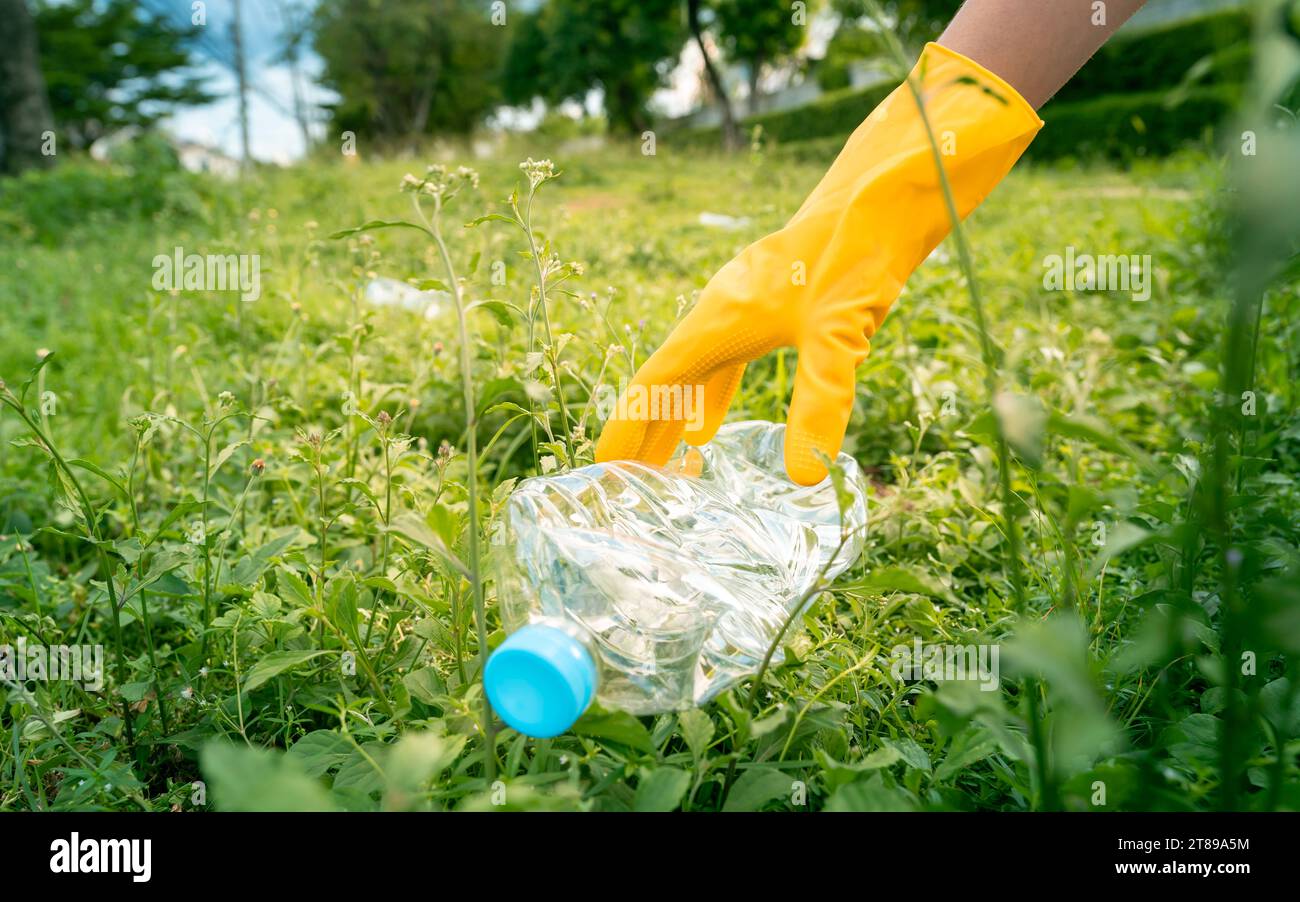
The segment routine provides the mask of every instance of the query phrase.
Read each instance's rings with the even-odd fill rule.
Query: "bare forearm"
[[[967,0],[940,37],[939,43],[966,56],[1005,79],[1035,108],[1041,107],[1079,69],[1114,32],[1144,4],[1142,0]]]

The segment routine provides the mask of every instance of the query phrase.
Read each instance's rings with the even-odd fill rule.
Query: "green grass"
[[[153,180],[149,203],[120,216],[79,206],[89,196],[120,197],[77,167],[26,183],[23,203],[0,220],[0,376],[15,394],[43,350],[54,351],[27,396],[28,426],[9,405],[0,416],[0,637],[105,645],[106,690],[95,694],[63,681],[6,688],[0,740],[0,808],[723,808],[1143,809],[1300,806],[1294,654],[1300,650],[1294,593],[1299,425],[1295,416],[1296,290],[1272,291],[1255,361],[1258,410],[1233,439],[1231,525],[1241,578],[1225,579],[1220,549],[1198,524],[1210,461],[1225,312],[1226,230],[1214,204],[1224,181],[1217,161],[1195,153],[1129,168],[1021,166],[967,225],[1002,386],[1028,399],[1002,413],[1016,458],[1011,474],[1029,610],[1017,618],[1004,564],[998,469],[978,335],[953,246],[947,242],[911,279],[863,366],[847,446],[871,476],[871,527],[863,560],[812,606],[747,710],[748,684],[701,710],[644,718],[594,710],[568,735],[538,742],[484,723],[473,585],[461,573],[473,534],[486,538],[515,480],[536,472],[542,458],[588,463],[599,425],[586,409],[596,382],[617,383],[659,343],[706,278],[747,242],[779,226],[818,179],[823,164],[789,155],[732,158],[681,155],[663,141],[657,158],[609,151],[555,160],[564,174],[539,188],[530,222],[542,257],[582,263],[549,275],[550,341],[526,313],[537,276],[524,231],[505,222],[461,223],[495,211],[523,178],[510,154],[480,163],[481,183],[442,214],[442,229],[467,302],[503,301],[469,311],[480,518],[470,519],[460,338],[454,308],[431,319],[366,305],[358,291],[370,274],[451,282],[436,246],[415,229],[327,236],[371,220],[412,218],[398,181],[418,163],[321,161],[227,185]],[[244,305],[231,294],[152,291],[152,259],[180,244],[189,253],[260,253],[263,297]],[[1151,254],[1157,279],[1149,302],[1104,292],[1044,292],[1042,259],[1069,246],[1091,253]],[[998,643],[1004,690],[895,680],[889,651],[918,637],[932,643]],[[796,359],[778,352],[751,366],[731,416],[783,420]],[[1224,584],[1249,601],[1229,640],[1255,653],[1253,673],[1229,680],[1222,647]],[[503,639],[487,567],[484,630],[489,647]],[[703,210],[749,218],[736,232],[699,225]],[[84,506],[68,503],[72,478],[88,495]],[[67,466],[30,440],[35,426]]]

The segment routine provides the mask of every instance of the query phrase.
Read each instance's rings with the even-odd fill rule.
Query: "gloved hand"
[[[907,278],[951,229],[928,135],[908,84],[893,91],[855,131],[826,175],[785,227],[747,247],[712,278],[689,313],[635,375],[625,394],[703,387],[703,415],[690,430],[680,412],[650,409],[650,418],[633,418],[647,405],[620,403],[602,431],[596,450],[597,461],[633,459],[664,465],[682,437],[695,446],[709,442],[721,424],[748,363],[780,345],[798,349],[798,365],[787,423],[784,452],[787,473],[793,482],[808,486],[825,478],[826,470],[816,451],[834,459],[843,441],[855,395],[855,369],[869,353],[869,343]],[[1043,124],[1029,104],[1004,81],[958,53],[931,42],[910,76],[919,85],[960,217],[966,217],[1003,178]]]

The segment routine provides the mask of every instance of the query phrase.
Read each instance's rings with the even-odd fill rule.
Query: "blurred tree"
[[[570,100],[583,102],[591,89],[603,89],[606,114],[612,127],[634,135],[650,127],[646,104],[654,90],[661,85],[675,63],[685,38],[680,0],[552,0],[533,14],[516,18],[503,79],[506,101],[517,104],[527,103],[537,96],[552,104]]]
[[[935,40],[960,8],[964,0],[880,0],[880,5],[898,33],[906,42],[913,43]],[[832,0],[832,6],[841,15],[844,24],[855,24],[867,14],[866,4],[860,0]]]
[[[805,28],[816,2],[807,2],[801,7],[769,0],[712,0],[724,49],[731,59],[745,64],[748,71],[748,110],[751,115],[757,113],[761,95],[759,81],[763,67],[789,56],[803,43]]]
[[[126,126],[150,126],[178,106],[203,105],[214,98],[203,86],[199,74],[185,71],[192,66],[189,42],[197,35],[197,28],[181,29],[131,0],[39,0],[34,14],[42,48],[41,61],[55,123],[61,135],[75,147],[83,147],[105,134]]]
[[[274,60],[286,65],[289,70],[294,118],[301,132],[306,149],[312,146],[311,115],[303,92],[301,66],[303,53],[310,41],[311,8],[298,0],[277,0],[276,9],[283,28],[281,39],[282,45]]]
[[[720,109],[722,118],[721,129],[723,149],[729,151],[737,149],[740,144],[740,134],[727,90],[704,39],[701,17],[701,0],[686,0],[688,27],[701,55],[706,77]]]
[[[5,49],[0,55],[0,172],[17,173],[30,168],[51,166],[55,155],[41,152],[46,134],[54,128],[45,84],[40,65],[37,33],[25,0],[0,0],[0,45]]]
[[[381,141],[408,140],[434,132],[465,134],[472,130],[500,99],[496,74],[500,66],[504,30],[492,24],[486,4],[462,0],[321,0],[313,21],[314,46],[325,64],[323,82],[341,96],[334,109],[334,125]]]
[[[851,81],[850,68],[854,63],[868,62],[882,54],[883,49],[866,16],[866,5],[860,0],[832,0],[832,7],[842,19],[818,68],[818,82],[825,91],[846,87]],[[958,10],[964,0],[881,0],[881,6],[893,24],[900,38],[916,52],[924,42],[935,40]]]

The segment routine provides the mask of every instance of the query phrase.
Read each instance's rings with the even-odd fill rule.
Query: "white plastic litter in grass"
[[[748,217],[734,217],[729,215],[705,211],[700,213],[698,218],[699,224],[707,227],[734,230],[749,226],[752,220]]]
[[[376,277],[367,283],[364,292],[365,301],[373,306],[380,307],[399,307],[405,310],[423,314],[425,318],[431,319],[453,302],[450,292],[441,290],[430,290],[422,291],[402,281],[386,277]]]

